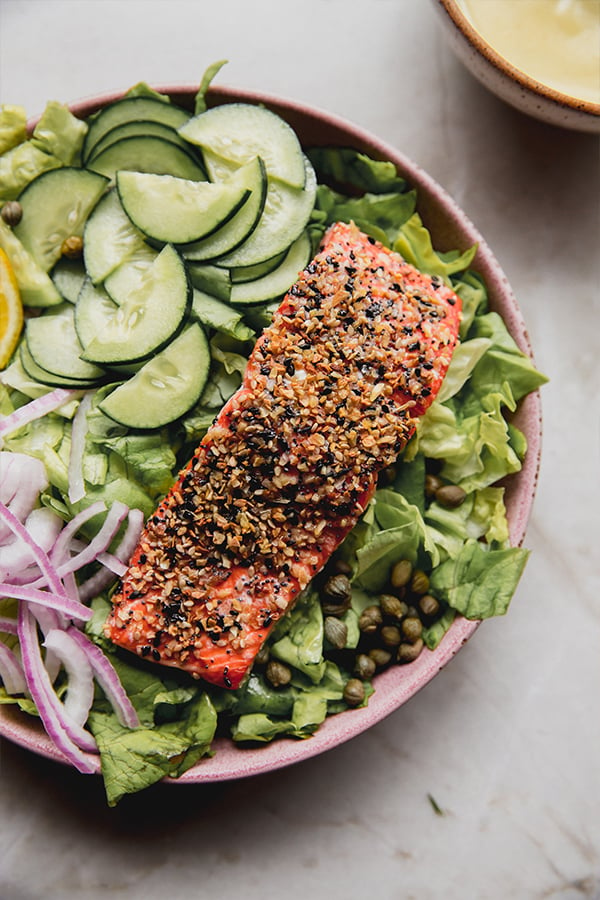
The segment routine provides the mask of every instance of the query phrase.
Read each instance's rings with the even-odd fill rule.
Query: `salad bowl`
[[[471,266],[484,278],[489,292],[490,308],[501,315],[519,348],[528,355],[532,354],[525,323],[515,297],[499,264],[477,228],[453,200],[430,176],[398,150],[352,124],[326,112],[270,95],[229,88],[211,87],[208,96],[209,106],[236,101],[262,104],[277,113],[293,127],[305,147],[326,146],[351,147],[376,159],[392,161],[400,174],[417,190],[419,212],[438,250],[466,249],[476,244],[478,250]],[[479,623],[458,616],[435,651],[425,650],[410,666],[394,666],[374,677],[374,692],[366,706],[330,716],[308,740],[281,738],[269,744],[245,748],[222,736],[213,742],[214,755],[199,762],[178,778],[166,780],[174,784],[203,783],[236,779],[268,772],[302,761],[336,747],[358,735],[396,711],[441,672],[475,632]],[[505,498],[511,545],[522,546],[535,494],[541,450],[541,406],[537,390],[523,399],[513,417],[514,424],[525,434],[528,449],[522,469],[507,481]],[[35,718],[22,714],[13,705],[0,706],[0,735],[37,754],[61,762],[65,761]],[[117,92],[72,103],[69,108],[77,117],[86,118],[123,95]],[[197,85],[158,85],[156,89],[170,96],[175,104],[192,109]]]

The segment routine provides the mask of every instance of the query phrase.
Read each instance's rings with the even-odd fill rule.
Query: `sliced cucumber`
[[[44,271],[49,272],[62,254],[62,245],[65,239],[74,236],[82,236],[85,223],[90,213],[106,189],[107,179],[98,173],[72,167],[63,167],[46,172],[33,180],[20,195],[19,201],[23,209],[22,220],[13,230],[25,248]]]
[[[289,247],[269,259],[255,265],[238,267],[234,267],[230,269],[231,280],[233,284],[246,282],[254,280],[270,273],[281,264],[289,251]]]
[[[88,162],[88,168],[94,172],[99,173],[110,179],[114,179],[118,170],[133,170],[141,172],[159,174],[168,174],[193,181],[205,180],[205,172],[192,155],[162,138],[140,136],[124,138],[111,145]]]
[[[88,160],[94,149],[109,131],[128,122],[148,121],[157,122],[175,129],[180,127],[191,117],[188,112],[172,104],[153,98],[141,97],[119,99],[103,109],[94,117],[90,121],[89,128],[85,138],[82,150],[82,156],[84,163]]]
[[[105,326],[107,321],[112,321],[117,314],[119,308],[101,286],[94,285],[90,278],[86,278],[78,297],[75,307],[74,323],[78,338],[83,348],[90,345]]]
[[[24,305],[38,308],[55,306],[63,303],[63,298],[50,277],[38,264],[15,235],[12,228],[7,225],[0,218],[0,246],[7,255],[16,278],[22,300]]]
[[[134,171],[119,171],[117,175],[117,188],[123,208],[134,225],[147,236],[160,242],[182,244],[202,239],[216,230],[231,218],[248,198],[251,192],[244,187],[227,184],[218,184],[202,181],[191,181],[168,175],[147,174]]]
[[[104,376],[103,370],[81,358],[83,349],[76,332],[74,322],[74,307],[70,304],[66,304],[54,312],[28,320],[26,328],[26,342],[31,357],[36,364],[50,374],[66,379],[80,381],[95,382]]]
[[[142,277],[136,290],[129,293],[120,306],[113,308],[107,304],[103,308],[106,314],[95,335],[84,347],[83,359],[101,365],[109,365],[134,362],[143,359],[160,350],[174,337],[182,325],[191,305],[191,288],[182,259],[171,245],[166,245]]]
[[[158,255],[157,251],[147,245],[137,250],[106,278],[103,285],[108,295],[117,305],[121,305],[129,295],[138,291],[143,285],[148,272]]]
[[[117,422],[130,428],[141,429],[153,429],[162,427],[185,414],[199,399],[208,378],[210,363],[210,348],[200,324],[193,323],[160,353],[142,367],[133,377],[110,393],[99,405],[101,411]]]
[[[149,120],[142,120],[123,123],[113,128],[104,135],[94,147],[89,157],[88,162],[92,160],[104,150],[122,138],[137,136],[148,136],[159,137],[172,143],[189,152],[189,146],[173,127]]]
[[[223,301],[228,301],[230,297],[232,288],[230,275],[227,269],[207,264],[200,264],[188,262],[187,267],[192,285],[199,290],[203,291]]]
[[[83,263],[80,259],[69,259],[63,256],[55,265],[51,273],[51,277],[53,282],[63,299],[71,303],[75,303],[86,276],[85,269]]]
[[[81,388],[86,390],[95,385],[95,382],[87,380],[83,381],[66,377],[62,377],[48,372],[40,367],[33,359],[28,349],[27,340],[22,340],[19,349],[19,356],[22,367],[27,375],[33,380],[49,387]]]
[[[88,219],[84,232],[84,260],[87,273],[94,283],[101,283],[121,264],[146,246],[143,235],[134,226],[122,208],[116,189],[112,189],[101,199]]]
[[[314,205],[317,184],[315,172],[309,161],[305,157],[306,169],[306,187],[302,189],[293,188],[276,179],[269,179],[269,183],[265,208],[257,226],[247,239],[235,250],[219,258],[219,265],[230,267],[249,266],[264,262],[289,247],[303,232],[310,218]]]
[[[312,254],[312,244],[308,234],[305,230],[295,241],[279,266],[264,276],[255,280],[231,285],[230,300],[231,304],[261,304],[272,300],[286,293],[296,281],[300,272],[307,266]]]
[[[233,250],[245,240],[256,226],[264,209],[267,191],[267,178],[265,166],[260,157],[256,157],[238,169],[229,167],[217,181],[246,188],[251,192],[249,198],[228,222],[204,240],[187,245],[181,248],[184,255],[187,259],[199,261],[214,259]]]
[[[281,117],[262,106],[244,103],[231,103],[212,108],[192,118],[179,129],[180,136],[225,160],[241,165],[258,155],[265,163],[268,174],[276,176],[290,186],[304,188],[306,175],[301,145],[295,132]]]

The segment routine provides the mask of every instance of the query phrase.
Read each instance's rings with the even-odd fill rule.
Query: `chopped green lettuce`
[[[24,107],[6,104],[3,104],[0,108],[0,155],[22,143],[27,139],[27,121],[26,112]]]
[[[0,201],[15,199],[34,178],[45,172],[59,167],[77,164],[84,138],[88,128],[86,123],[76,118],[65,105],[54,102],[49,102],[33,131],[32,137],[18,144],[0,155]]]

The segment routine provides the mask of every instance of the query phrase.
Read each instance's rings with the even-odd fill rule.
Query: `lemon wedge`
[[[8,258],[4,251],[0,247],[0,369],[4,368],[9,361],[19,340],[23,325],[23,307],[16,278]]]

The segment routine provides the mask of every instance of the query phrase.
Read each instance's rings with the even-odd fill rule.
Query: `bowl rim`
[[[254,749],[236,745],[228,738],[217,738],[213,743],[214,756],[202,759],[178,778],[164,778],[163,782],[178,785],[228,781],[266,773],[301,762],[335,748],[364,732],[396,711],[429,683],[452,659],[478,629],[480,622],[457,617],[436,649],[423,654],[409,667],[394,667],[376,675],[376,690],[365,707],[327,718],[308,741],[282,738]],[[273,94],[227,86],[210,88],[207,97],[209,105],[239,101],[263,103],[283,115],[325,128],[326,132],[344,134],[346,147],[350,144],[380,159],[392,160],[399,172],[417,189],[418,208],[427,224],[427,213],[441,208],[444,227],[459,231],[467,247],[477,242],[478,248],[472,267],[484,270],[491,300],[498,297],[507,327],[520,348],[534,358],[523,315],[506,277],[488,244],[467,215],[440,184],[402,152],[349,120],[315,107]],[[507,492],[507,504],[512,508],[509,522],[511,545],[522,546],[535,496],[540,468],[542,427],[540,390],[526,396],[517,411],[517,419],[528,424],[528,450],[522,469],[513,476]],[[0,736],[38,755],[62,764],[70,765],[46,735],[39,722],[12,705],[0,705]],[[86,116],[124,95],[126,90],[116,90],[67,103],[74,115]],[[198,88],[196,84],[171,84],[150,85],[156,90],[189,107]],[[100,766],[98,757],[90,755],[99,775]]]
[[[579,98],[552,87],[534,78],[512,63],[495,49],[481,34],[471,22],[467,15],[461,8],[458,0],[435,0],[438,4],[447,14],[453,24],[466,40],[471,45],[498,71],[523,87],[561,107],[567,107],[578,112],[600,117],[600,104],[593,101]]]

